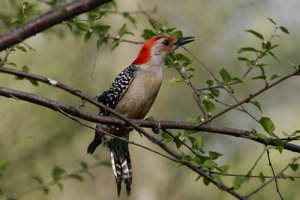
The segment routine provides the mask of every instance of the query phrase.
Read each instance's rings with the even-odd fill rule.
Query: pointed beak
[[[183,37],[179,39],[173,44],[175,48],[175,49],[186,44],[191,42],[194,41],[194,37]]]

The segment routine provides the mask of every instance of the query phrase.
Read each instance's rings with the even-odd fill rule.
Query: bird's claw
[[[154,121],[155,125],[156,126],[152,127],[152,131],[156,134],[159,134],[161,129],[161,125],[159,121],[156,117],[151,116],[147,118],[146,119],[146,120],[150,120]]]

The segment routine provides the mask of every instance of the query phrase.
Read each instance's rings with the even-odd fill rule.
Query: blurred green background
[[[145,10],[151,10],[157,5],[157,12],[153,14],[154,18],[182,30],[185,36],[196,36],[196,41],[186,46],[214,72],[218,73],[221,68],[225,68],[237,75],[245,72],[245,67],[237,60],[239,47],[260,44],[249,34],[244,33],[244,29],[254,29],[267,35],[271,35],[274,29],[267,17],[288,28],[291,34],[275,40],[281,47],[275,51],[281,62],[270,60],[274,65],[274,70],[280,73],[289,73],[288,62],[299,63],[299,50],[300,20],[299,16],[300,2],[296,0],[283,1],[279,0],[260,0],[244,1],[240,0],[214,1],[197,0],[183,1],[176,0],[152,1],[141,0],[123,1],[117,0],[118,9],[122,11],[136,11],[140,6]],[[25,102],[0,97],[0,139],[0,159],[10,160],[11,164],[1,180],[0,184],[7,194],[15,194],[37,185],[31,177],[36,174],[47,180],[51,180],[51,171],[54,166],[59,166],[70,172],[80,168],[79,162],[94,163],[98,161],[95,157],[86,154],[86,149],[93,136],[93,131],[81,126],[58,113]],[[25,41],[36,50],[25,53],[15,52],[8,58],[19,66],[28,65],[31,72],[55,79],[95,96],[106,89],[117,74],[131,63],[139,51],[140,45],[122,43],[113,52],[108,45],[96,50],[95,38],[85,43],[81,37],[76,37],[62,24],[55,28],[60,30],[62,35],[47,30],[48,34],[39,34]],[[195,182],[197,176],[189,170],[147,151],[134,146],[130,146],[133,165],[133,193],[129,198],[123,193],[120,199],[140,199],[147,200],[166,199],[195,199],[199,200],[232,199],[227,193],[219,191],[215,186],[206,187],[201,181]],[[63,182],[63,191],[54,186],[46,196],[41,192],[36,192],[24,197],[25,200],[46,199],[71,199],[117,199],[115,181],[110,167],[102,166],[91,170],[94,175],[94,180],[86,176],[84,183],[69,179]],[[262,104],[265,116],[271,117],[276,126],[276,133],[293,131],[299,128],[299,92],[300,80],[293,78],[257,98]],[[187,85],[181,84],[169,85],[166,81],[177,75],[175,70],[165,69],[164,73],[165,79],[157,99],[149,115],[164,120],[184,120],[189,116],[195,117],[199,112]],[[248,140],[208,133],[205,135],[205,150],[221,151],[225,154],[218,162],[231,165],[230,173],[247,173],[264,147]],[[80,103],[80,99],[48,86],[42,84],[38,87],[34,87],[27,81],[15,81],[14,77],[0,73],[0,85],[34,93],[75,106]],[[236,111],[232,111],[213,123],[220,125],[245,129],[258,128],[258,124],[247,116]],[[299,199],[300,192],[297,188],[299,181],[279,180],[279,186],[285,199]],[[272,151],[271,158],[277,172],[296,154],[287,152],[280,154],[276,151]],[[138,19],[137,28],[127,23],[136,36],[125,37],[140,42],[142,30],[149,25],[146,16],[136,15]],[[209,74],[194,61],[193,67],[197,70],[193,81],[199,88],[204,87]],[[252,199],[279,199],[273,183],[256,195]],[[241,86],[237,93],[240,99],[252,92],[258,90],[263,84]],[[124,23],[124,19],[117,15],[111,15],[104,20],[116,30]],[[260,185],[260,181],[251,181],[239,190],[245,194]],[[156,149],[154,145],[134,132],[130,137],[135,141]],[[109,160],[109,152],[101,146],[95,153],[99,160]],[[265,155],[256,171],[262,170],[266,174],[271,174]],[[88,90],[89,79],[94,63],[96,67]],[[260,119],[261,113],[254,108],[252,113]],[[226,94],[222,99],[230,103],[234,102]],[[3,12],[7,12],[7,0],[3,5]],[[8,30],[2,28],[1,34]],[[227,178],[228,184],[233,179]],[[97,109],[91,106],[97,114]]]

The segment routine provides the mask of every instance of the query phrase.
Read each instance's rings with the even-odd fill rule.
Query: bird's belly
[[[137,79],[135,84],[127,90],[122,99],[118,104],[115,109],[117,111],[125,115],[130,118],[140,119],[144,118],[150,109],[156,97],[161,85],[161,80],[156,80],[155,77],[150,78],[146,77],[148,78],[141,78],[141,80]]]

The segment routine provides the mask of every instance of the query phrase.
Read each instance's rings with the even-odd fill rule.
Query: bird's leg
[[[145,118],[145,120],[150,120],[154,121],[155,125],[152,129],[152,130],[155,134],[159,134],[161,129],[161,125],[159,121],[156,117],[152,116]]]

